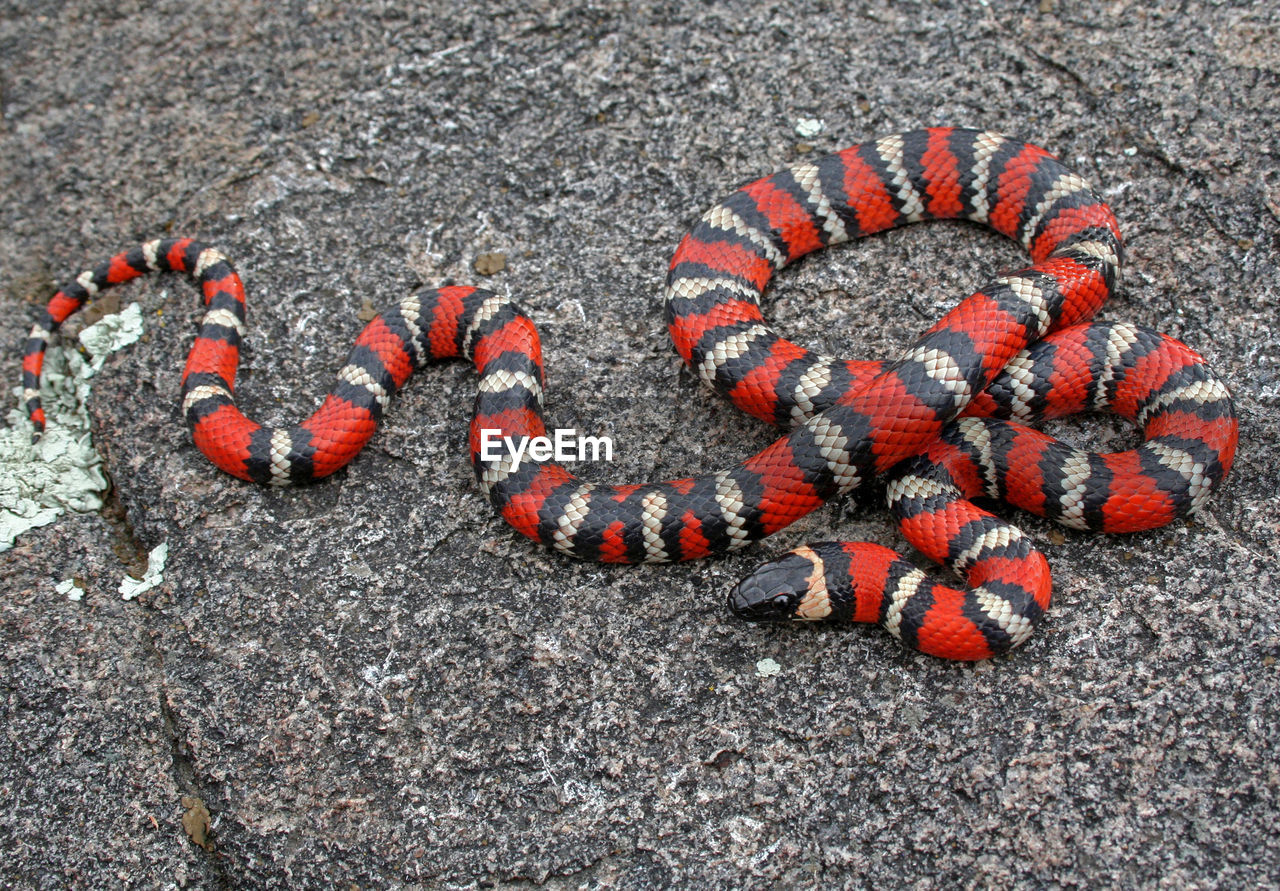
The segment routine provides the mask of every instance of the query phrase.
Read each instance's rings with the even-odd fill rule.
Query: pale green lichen
[[[66,579],[55,586],[55,592],[66,596],[68,600],[75,601],[79,601],[83,598],[84,590],[76,583],[75,579]]]
[[[781,665],[771,658],[766,658],[756,662],[756,674],[760,677],[771,677],[781,672]]]
[[[149,552],[147,566],[141,580],[126,576],[119,585],[119,591],[124,600],[131,600],[159,585],[163,579],[163,570],[167,559],[168,547],[167,542],[162,542]]]
[[[22,386],[13,389],[19,406],[7,413],[8,426],[0,431],[0,551],[10,548],[18,535],[30,529],[50,523],[64,512],[92,512],[100,509],[108,484],[99,455],[93,447],[86,405],[91,386],[90,380],[109,354],[138,339],[142,332],[141,310],[136,303],[119,313],[105,318],[82,331],[79,338],[93,358],[89,363],[77,352],[52,346],[46,355],[41,394],[48,420],[45,433],[38,443],[31,443],[33,428],[22,407]]]
[[[118,313],[106,316],[98,322],[83,329],[79,335],[79,340],[92,356],[91,369],[95,372],[100,369],[109,355],[128,345],[137,341],[143,333],[141,310],[137,303],[133,303]]]

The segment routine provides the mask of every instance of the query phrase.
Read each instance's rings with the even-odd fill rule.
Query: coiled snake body
[[[658,483],[609,487],[580,481],[561,465],[525,454],[486,460],[480,453],[484,430],[513,439],[544,436],[542,352],[533,322],[506,297],[466,286],[422,290],[383,312],[365,327],[322,406],[299,426],[265,428],[244,417],[233,401],[234,379],[245,322],[245,296],[239,277],[222,253],[185,238],[148,242],[83,273],[56,293],[28,340],[24,365],[25,399],[38,436],[45,423],[38,392],[43,354],[52,332],[95,293],[150,271],[184,271],[201,286],[206,310],[182,378],[182,407],[196,445],[220,468],[245,480],[284,485],[326,476],[348,463],[371,437],[390,398],[418,366],[456,356],[472,360],[480,375],[469,444],[478,481],[502,517],[523,534],[576,558],[626,563],[687,560],[733,550],[780,530],[830,499],[892,469],[887,497],[911,543],[967,578],[968,590],[946,588],[881,546],[830,542],[802,547],[763,567],[730,592],[733,611],[750,619],[829,618],[879,622],[908,645],[948,659],[982,659],[1022,643],[1048,605],[1051,585],[1046,560],[1017,529],[970,503],[972,496],[997,496],[1075,527],[1119,532],[1151,528],[1197,509],[1229,470],[1238,427],[1229,394],[1193,351],[1161,335],[1129,325],[1085,325],[1111,292],[1122,250],[1117,222],[1085,182],[1040,148],[985,132],[940,127],[885,137],[752,182],[706,213],[676,250],[666,285],[666,315],[676,350],[699,375],[752,415],[794,429],[765,449],[718,473]],[[776,335],[763,321],[758,301],[774,271],[818,248],[922,219],[974,219],[1022,243],[1033,265],[995,278],[945,315],[894,363],[851,362],[814,355]],[[1089,456],[1011,421],[1108,408],[1140,423],[1146,440],[1138,450]]]

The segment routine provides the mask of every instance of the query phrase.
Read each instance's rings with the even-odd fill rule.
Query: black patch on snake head
[[[777,560],[763,564],[729,591],[728,607],[736,616],[749,621],[787,621],[797,618],[796,612],[808,590],[809,580],[815,569],[813,562],[802,555],[790,553]]]

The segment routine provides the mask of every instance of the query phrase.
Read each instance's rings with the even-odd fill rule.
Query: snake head
[[[831,613],[822,559],[810,547],[800,547],[777,559],[763,564],[730,591],[728,597],[729,608],[735,615],[749,621],[764,622],[823,619]]]

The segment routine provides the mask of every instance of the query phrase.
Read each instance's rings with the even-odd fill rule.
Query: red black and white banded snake
[[[417,367],[446,358],[470,358],[480,375],[469,444],[478,481],[499,513],[521,533],[563,553],[589,560],[629,563],[687,560],[733,550],[778,531],[832,498],[890,471],[888,499],[911,543],[966,578],[968,590],[946,588],[880,545],[836,543],[807,545],[763,566],[729,593],[732,610],[749,619],[837,619],[878,622],[909,646],[946,658],[980,660],[1023,643],[1048,605],[1051,585],[1046,560],[1016,528],[971,504],[970,497],[997,496],[1073,527],[1112,532],[1153,528],[1198,509],[1230,468],[1238,426],[1228,391],[1193,351],[1165,336],[1127,324],[1086,324],[1110,294],[1122,252],[1117,220],[1085,182],[1042,149],[985,131],[939,128],[894,135],[796,166],[744,186],[703,216],[677,248],[666,282],[666,317],[677,350],[689,366],[742,409],[792,432],[727,470],[698,477],[626,486],[585,484],[561,465],[529,455],[481,458],[481,431],[494,430],[513,439],[544,436],[542,352],[534,323],[507,297],[466,286],[422,290],[384,311],[363,330],[322,407],[297,427],[263,428],[239,412],[232,395],[246,316],[243,285],[225,255],[187,238],[148,242],[83,273],[56,293],[32,331],[24,359],[24,398],[38,437],[45,426],[38,381],[51,332],[96,293],[151,271],[184,271],[201,286],[206,310],[183,374],[182,407],[196,445],[217,467],[245,480],[280,485],[321,478],[348,464],[370,438],[391,397]],[[783,339],[765,325],[758,300],[774,272],[816,248],[927,219],[974,219],[1020,242],[1034,264],[997,277],[951,310],[894,363],[858,362],[819,357]],[[1087,455],[1015,422],[1105,408],[1138,422],[1145,434],[1141,448],[1112,455]]]

